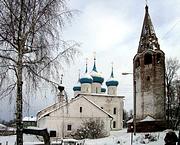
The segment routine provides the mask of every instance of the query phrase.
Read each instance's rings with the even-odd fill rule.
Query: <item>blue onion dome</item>
[[[80,82],[81,84],[86,83],[90,83],[90,85],[93,81],[93,78],[88,74],[87,67],[87,62],[86,64],[86,70],[84,75],[80,78]]]
[[[79,76],[77,84],[73,87],[73,91],[81,91],[80,76],[80,72],[79,71]]]
[[[79,81],[73,88],[73,91],[81,91],[81,85]]]
[[[104,79],[101,74],[101,73],[98,72],[96,68],[96,60],[94,57],[94,64],[91,74],[92,79],[93,77],[93,82],[100,83],[101,85],[104,81]]]
[[[106,81],[106,85],[109,86],[118,86],[119,82],[114,78],[113,70],[113,66],[112,69],[112,70],[110,78]]]
[[[106,88],[102,87],[101,90],[102,93],[105,93],[106,92]]]

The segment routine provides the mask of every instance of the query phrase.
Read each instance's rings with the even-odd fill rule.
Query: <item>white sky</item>
[[[72,9],[77,9],[81,11],[79,15],[75,17],[71,25],[67,27],[64,32],[64,38],[70,40],[75,40],[81,43],[81,47],[80,49],[81,53],[70,66],[65,67],[63,71],[64,76],[63,81],[70,98],[74,95],[72,89],[78,78],[78,70],[80,69],[82,75],[85,70],[85,59],[89,58],[88,67],[89,71],[92,71],[93,61],[93,52],[96,52],[97,66],[97,70],[102,73],[105,78],[105,82],[109,78],[111,71],[111,63],[114,62],[114,74],[119,82],[118,90],[118,94],[125,96],[125,109],[129,110],[133,108],[133,98],[132,75],[122,76],[121,72],[132,72],[132,63],[134,55],[136,54],[140,35],[145,11],[145,0],[72,0],[68,2]],[[165,53],[166,57],[176,57],[180,59],[179,43],[180,39],[180,0],[149,0],[148,3],[150,16],[155,29],[156,34],[159,39],[159,41],[161,48]],[[31,98],[32,104],[30,108],[30,113],[34,115],[42,107],[50,104],[54,98],[54,95],[47,93],[47,99],[42,99],[38,96]],[[10,118],[14,109],[14,107],[9,108],[4,111],[5,109],[1,107],[0,112],[0,118]],[[25,113],[27,113],[27,109],[25,109]],[[47,91],[45,89],[41,91]]]

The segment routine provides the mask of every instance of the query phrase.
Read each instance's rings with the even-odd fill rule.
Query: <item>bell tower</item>
[[[137,53],[134,57],[133,62],[133,69],[134,95],[135,99],[136,117],[137,121],[145,118],[148,116],[150,116],[156,120],[165,120],[165,56],[164,52],[160,49],[160,46],[148,11],[148,7],[146,4],[145,9],[145,15],[141,33],[139,44],[138,48]]]

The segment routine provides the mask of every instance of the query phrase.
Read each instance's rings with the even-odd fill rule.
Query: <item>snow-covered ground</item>
[[[148,134],[148,133],[136,133],[136,136],[130,133],[127,133],[127,129],[124,129],[120,131],[115,131],[110,133],[112,134],[108,137],[100,139],[92,140],[87,140],[85,141],[85,145],[131,145],[131,139],[133,139],[132,144],[135,145],[139,145],[143,144],[150,145],[164,145],[164,138],[166,134],[167,131],[162,132],[150,133],[149,133],[155,140],[157,140],[158,141],[151,142],[147,139],[145,139],[145,134]],[[134,136],[133,137],[133,138],[130,137]]]
[[[131,145],[131,138],[132,134],[131,133],[127,133],[127,129],[124,129],[120,131],[113,131],[109,137],[98,139],[86,139],[85,141],[85,145]],[[167,132],[167,129],[166,131],[153,133],[149,133],[150,137],[150,139],[153,139],[157,141],[149,141],[149,139],[145,139],[145,134],[148,134],[146,133],[137,133],[136,136],[133,136],[133,145],[140,145],[144,144],[149,145],[164,145],[164,138]],[[0,141],[1,145],[7,145],[7,141],[8,143],[8,145],[14,145],[15,143],[16,136],[0,136]],[[37,136],[29,135],[24,135],[24,142],[36,142],[39,140],[35,137]],[[175,133],[178,135],[178,132]]]

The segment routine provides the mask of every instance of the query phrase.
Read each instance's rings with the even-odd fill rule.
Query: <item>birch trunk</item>
[[[23,145],[23,130],[22,115],[22,108],[23,104],[22,97],[22,88],[23,84],[22,77],[22,55],[21,50],[18,57],[17,72],[18,76],[17,77],[17,91],[16,106],[16,120],[17,132],[16,130],[17,135],[16,137],[17,145]]]

